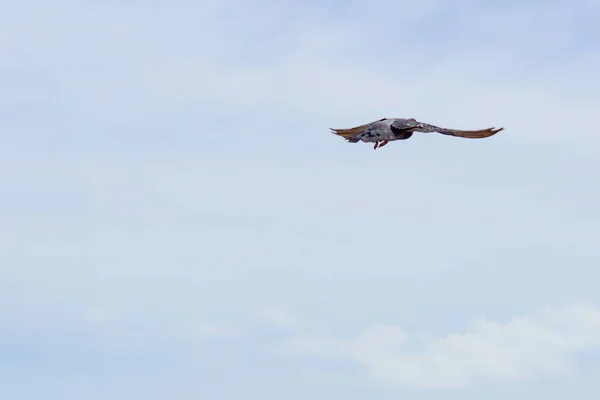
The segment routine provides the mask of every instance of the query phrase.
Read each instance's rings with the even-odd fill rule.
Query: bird
[[[351,128],[345,129],[338,129],[330,128],[331,132],[342,137],[347,141],[351,143],[364,142],[374,142],[374,149],[380,148],[392,141],[409,139],[415,132],[435,132],[446,135],[465,138],[487,138],[503,130],[505,128],[491,128],[476,130],[461,130],[439,127],[431,124],[418,121],[413,118],[382,118],[378,120]]]

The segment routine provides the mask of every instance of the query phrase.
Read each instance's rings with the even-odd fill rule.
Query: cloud
[[[483,383],[515,381],[539,377],[568,377],[576,372],[576,352],[600,348],[600,312],[596,309],[583,306],[559,309],[545,308],[529,316],[516,318],[505,323],[483,319],[475,321],[464,332],[454,333],[441,337],[416,335],[412,336],[399,327],[384,325],[373,325],[353,337],[345,339],[322,335],[293,337],[284,347],[286,354],[301,357],[317,357],[351,361],[364,367],[369,375],[379,380],[391,382],[408,388],[459,388],[477,386]]]

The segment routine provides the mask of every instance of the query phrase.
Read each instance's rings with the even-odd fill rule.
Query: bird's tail
[[[466,138],[486,138],[494,135],[499,132],[503,130],[503,127],[497,129],[493,128],[484,129],[480,130],[465,130],[447,129],[443,129],[439,132],[444,134],[449,135]]]

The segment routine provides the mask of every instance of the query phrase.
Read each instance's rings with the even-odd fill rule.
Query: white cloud
[[[573,307],[555,310],[547,308],[529,316],[517,318],[505,323],[482,319],[476,321],[463,332],[450,334],[443,337],[412,337],[402,329],[394,326],[374,325],[352,338],[344,339],[327,336],[299,336],[292,339],[284,346],[287,354],[303,357],[308,356],[330,358],[353,361],[364,367],[372,378],[392,382],[404,387],[453,388],[475,386],[485,383],[502,382],[547,376],[566,377],[575,373],[577,351],[600,348],[600,311],[586,307]]]

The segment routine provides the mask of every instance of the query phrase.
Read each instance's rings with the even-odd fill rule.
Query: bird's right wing
[[[351,128],[345,129],[338,129],[330,128],[331,132],[335,134],[343,137],[347,139],[354,136],[359,134],[364,131],[372,125],[385,119],[386,118],[382,118],[382,119],[375,121],[362,125]]]

